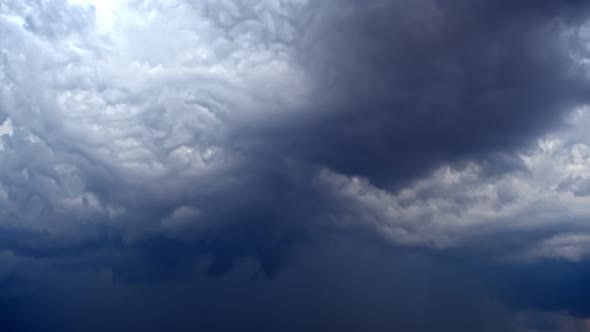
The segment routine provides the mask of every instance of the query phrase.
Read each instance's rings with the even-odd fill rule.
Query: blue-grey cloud
[[[590,175],[590,138],[588,134],[587,23],[590,7],[585,1],[379,0],[369,2],[328,0],[128,1],[0,1],[0,257],[6,264],[0,271],[0,288],[15,296],[0,297],[0,320],[15,330],[42,330],[45,325],[57,330],[237,330],[291,330],[522,331],[547,327],[565,332],[589,314],[580,284],[590,247],[588,179]],[[575,281],[557,287],[556,297],[543,290],[559,280],[558,275]],[[38,304],[60,302],[47,314]],[[517,291],[529,279],[535,279],[529,290]],[[28,324],[28,314],[39,319]]]

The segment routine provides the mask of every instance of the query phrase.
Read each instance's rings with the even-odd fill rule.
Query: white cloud
[[[223,146],[230,127],[253,115],[281,110],[273,105],[294,105],[300,102],[297,91],[303,93],[302,76],[289,60],[288,49],[293,38],[287,10],[279,3],[271,1],[244,2],[176,1],[103,1],[77,0],[73,1],[0,1],[0,109],[3,117],[1,149],[0,204],[3,211],[0,224],[45,229],[57,232],[70,228],[72,223],[87,219],[108,223],[122,216],[136,196],[146,193],[183,191],[202,178],[210,177],[233,164],[236,158]],[[131,227],[142,229],[142,224]]]

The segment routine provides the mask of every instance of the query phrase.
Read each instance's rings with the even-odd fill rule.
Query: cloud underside
[[[0,301],[16,317],[35,311],[28,298],[60,299],[67,283],[85,290],[84,278],[94,285],[96,301],[85,305],[91,311],[112,300],[131,307],[142,301],[142,287],[153,287],[144,309],[151,312],[168,292],[183,294],[160,318],[163,325],[146,324],[146,329],[207,327],[215,330],[222,310],[239,322],[260,330],[282,328],[293,311],[302,311],[299,329],[386,330],[431,331],[436,325],[458,330],[582,330],[584,323],[576,319],[590,315],[582,281],[588,273],[586,260],[590,252],[590,148],[587,67],[589,5],[585,1],[397,0],[356,1],[350,0],[162,1],[0,1],[0,259],[6,262],[0,274],[0,286],[8,295]],[[112,313],[109,329],[140,320]],[[236,312],[249,304],[240,297],[260,296],[260,302],[242,315]],[[276,315],[264,325],[254,321],[264,307]],[[200,307],[206,318],[190,317],[183,307]],[[73,296],[63,303],[73,311],[83,299]],[[218,297],[223,304],[220,311],[205,308]],[[557,312],[548,318],[536,316],[535,310]],[[530,279],[537,280],[525,291],[515,291]],[[431,312],[432,325],[424,322],[423,311]],[[20,321],[0,317],[20,329]],[[51,275],[51,280],[38,281],[39,274]],[[445,305],[456,296],[456,308]],[[563,277],[571,282],[554,286]],[[197,301],[190,292],[203,293]],[[170,326],[176,314],[183,318]],[[560,295],[548,294],[556,286]],[[316,304],[306,298],[320,296]]]

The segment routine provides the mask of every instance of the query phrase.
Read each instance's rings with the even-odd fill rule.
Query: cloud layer
[[[581,328],[590,310],[578,292],[590,250],[590,233],[586,221],[590,213],[590,151],[587,63],[589,5],[584,1],[393,0],[359,1],[268,0],[52,1],[0,1],[0,248],[6,271],[0,271],[0,286],[8,295],[0,298],[2,320],[26,331],[43,328],[18,321],[29,314],[40,315],[40,323],[62,330],[89,329],[84,321],[59,315],[73,309],[77,318],[114,300],[129,308],[141,303],[159,303],[167,293],[183,294],[153,322],[132,317],[143,312],[158,312],[156,306],[129,310],[129,315],[110,313],[102,328],[124,330],[134,323],[149,329],[232,329],[236,327],[219,321],[224,314],[252,330],[287,330],[285,321],[295,321],[293,329],[385,330],[430,331],[436,326],[454,330],[529,331],[542,323],[562,332]],[[33,303],[53,300],[62,304],[46,318]],[[545,292],[563,276],[577,281],[561,286],[558,298]],[[92,294],[92,301],[66,296],[69,286]],[[527,291],[515,291],[530,278],[539,278]],[[266,309],[274,313],[263,323],[258,322]],[[426,324],[420,312],[435,312]],[[204,314],[191,318],[189,306]],[[440,275],[422,280],[422,274]],[[218,302],[220,310],[206,308]]]

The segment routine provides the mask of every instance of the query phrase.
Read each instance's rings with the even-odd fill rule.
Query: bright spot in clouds
[[[95,16],[98,33],[107,34],[113,32],[116,23],[125,22],[125,18],[121,16],[126,8],[126,4],[130,0],[67,0],[72,5],[92,6],[95,11]]]

